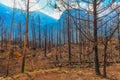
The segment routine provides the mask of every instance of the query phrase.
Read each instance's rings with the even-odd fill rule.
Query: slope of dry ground
[[[25,72],[27,72],[23,74],[19,74],[21,71],[22,57],[16,58],[12,57],[10,61],[9,76],[13,76],[12,77],[4,78],[5,79],[0,78],[0,80],[120,80],[120,67],[119,69],[120,64],[117,64],[114,62],[119,61],[118,43],[117,41],[112,41],[112,43],[108,45],[108,49],[107,52],[108,56],[108,60],[109,62],[111,61],[115,64],[109,64],[110,66],[109,65],[107,69],[108,73],[108,79],[104,79],[95,75],[94,74],[93,63],[89,65],[90,64],[84,62],[90,61],[88,62],[93,62],[93,58],[94,54],[93,55],[92,47],[88,48],[88,47],[83,48],[82,54],[81,57],[81,62],[83,62],[81,65],[80,60],[80,54],[79,45],[77,44],[72,44],[72,60],[70,61],[75,62],[80,62],[76,64],[72,64],[71,68],[70,69],[66,62],[68,62],[68,47],[66,44],[62,46],[61,47],[61,52],[62,58],[60,58],[60,47],[58,47],[58,52],[56,48],[57,47],[52,48],[51,50],[47,50],[47,58],[44,57],[44,49],[39,49],[33,50],[31,49],[27,50],[27,55],[29,55],[26,58]],[[6,51],[6,49],[4,53],[0,53],[0,75],[1,77],[5,75],[6,73],[6,54],[5,56]],[[103,52],[104,46],[100,44],[99,45],[99,59],[101,63],[103,60]],[[62,64],[62,68],[61,70],[57,68],[58,66],[51,62],[56,62],[56,54],[58,59],[58,64]],[[102,66],[102,62],[100,68],[104,67]],[[17,51],[21,52],[20,51],[19,48]],[[87,51],[89,48],[89,52]],[[101,71],[102,73],[102,68]],[[29,56],[30,55],[32,56]]]
[[[108,69],[108,78],[104,79],[106,78],[99,77],[97,76],[93,73],[93,69],[91,68],[85,68],[81,69],[77,68],[71,69],[65,68],[59,69],[59,68],[44,70],[40,70],[26,73],[22,74],[20,74],[13,76],[5,78],[1,78],[0,80],[120,80],[120,67],[119,69],[120,64],[115,64],[111,66],[110,66],[106,69]]]

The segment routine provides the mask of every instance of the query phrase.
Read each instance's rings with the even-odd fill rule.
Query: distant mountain
[[[57,27],[57,23],[60,22],[60,23],[64,28],[68,25],[65,24],[67,24],[68,10],[65,10],[62,14],[59,20],[57,20],[41,12],[33,11],[30,12],[29,25],[30,29],[29,27],[30,30],[32,26],[31,23],[34,17],[34,24],[38,24],[39,23],[38,20],[38,15],[40,18],[40,25],[44,27],[45,24],[47,24],[49,28],[50,24],[53,24],[51,25],[55,27],[56,25]],[[10,27],[12,19],[13,12],[13,8],[5,6],[6,5],[0,4],[0,24],[2,19],[3,21],[4,19],[4,26],[6,27]],[[69,19],[71,19],[71,27],[75,27],[75,23],[74,22],[78,23],[79,19],[79,14],[80,16],[80,18],[88,20],[87,19],[88,15],[85,11],[78,9],[70,9],[69,12],[70,10],[70,14],[73,16]],[[24,10],[19,9],[15,9],[14,22],[14,26],[17,26],[20,21],[22,22],[22,26],[25,27],[25,23],[26,13]],[[109,19],[109,17],[115,15],[113,14],[109,15],[111,16],[106,17],[104,21],[107,21],[105,20]],[[90,15],[91,21],[92,19],[92,15]],[[63,24],[63,20],[65,21]],[[78,19],[75,18],[77,17]],[[82,21],[84,20],[79,20]],[[92,27],[92,22],[91,25]],[[23,29],[25,29],[24,27]],[[54,31],[56,31],[55,29]]]
[[[69,10],[69,15],[68,15],[68,10],[65,10],[63,13],[60,17],[59,22],[62,23],[64,26],[67,26],[67,19],[68,19],[68,16],[69,16],[69,18],[70,20],[69,21],[70,21],[70,25],[71,25],[71,27],[76,27],[76,24],[80,22],[80,23],[84,23],[80,21],[84,21],[79,19],[84,19],[86,20],[89,19],[87,18],[88,17],[88,13],[86,13],[85,11],[79,9],[71,9]],[[93,17],[89,14],[91,19]],[[69,15],[70,15],[70,16]],[[64,22],[64,23],[63,23]],[[79,25],[78,26],[79,26]]]
[[[91,35],[93,34],[93,28],[92,17],[94,17],[90,14],[88,14],[88,13],[83,10],[77,9],[71,9],[69,10],[70,14],[70,23],[71,31],[72,29],[75,33],[76,25],[78,26],[76,27],[81,27],[82,25],[82,30],[87,32],[87,30],[85,30],[87,25],[86,24],[88,20],[88,15],[89,15],[89,19],[92,21],[88,23],[90,23],[90,27]],[[110,34],[109,33],[110,29],[115,30],[113,29],[117,26],[118,18],[119,17],[114,17],[116,14],[117,16],[116,11],[113,11],[113,12],[105,17],[104,17],[100,20],[102,21],[98,21],[98,27],[99,27],[98,31],[98,35],[104,35],[105,33],[105,31],[106,25],[104,25],[102,26],[101,22],[104,24],[105,22],[109,20],[109,22],[107,22],[107,28],[109,29],[107,29],[108,31],[107,35],[109,38]],[[65,10],[61,16],[59,20],[59,21],[62,25],[63,23],[64,29],[65,27],[67,32],[67,24],[68,14],[68,10]],[[113,36],[115,37],[117,33],[115,32]],[[111,24],[111,22],[115,23],[111,25],[108,25],[109,24]],[[104,16],[104,14],[100,14],[103,16]],[[102,33],[100,32],[103,31]],[[108,13],[107,11],[106,13]],[[112,18],[113,17],[115,18]]]
[[[80,16],[81,17],[88,17],[86,15],[88,14],[84,11],[79,9],[73,9],[75,8],[69,10],[70,16],[79,18],[79,14]],[[60,19],[67,18],[68,16],[68,10],[65,10],[61,16]]]
[[[4,20],[4,25],[6,26],[10,26],[11,24],[12,19],[13,9],[2,4],[0,4],[0,20]],[[41,12],[37,12],[33,11],[29,13],[31,14],[30,15],[29,22],[30,20],[30,23],[33,16],[36,23],[39,21],[37,21],[38,19],[38,15],[40,17],[40,21],[41,25],[55,23],[58,21],[53,18]],[[26,12],[22,10],[18,9],[15,9],[14,22],[14,26],[18,24],[19,21],[21,21],[24,26],[25,24],[25,18]]]

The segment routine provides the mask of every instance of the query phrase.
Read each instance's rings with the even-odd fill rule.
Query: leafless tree
[[[26,29],[25,33],[24,46],[23,54],[22,65],[21,72],[24,73],[25,64],[26,54],[28,43],[28,30],[29,18],[29,4],[30,0],[27,0],[27,9],[26,14],[27,12],[26,17]]]
[[[93,35],[92,33],[93,37],[94,38],[90,37],[87,33],[86,35],[86,29],[85,31],[81,31],[82,35],[92,42],[94,46],[93,45],[94,55],[95,70],[95,73],[98,75],[100,75],[99,63],[98,48],[98,29],[103,26],[107,23],[107,21],[101,25],[98,25],[100,21],[106,17],[107,16],[111,14],[115,11],[115,9],[119,8],[119,6],[109,11],[108,11],[111,7],[114,2],[116,1],[112,0],[108,0],[110,1],[106,0],[102,1],[104,0],[96,0],[90,1],[92,0],[87,0],[83,1],[85,0],[79,0],[81,1],[76,1],[75,4],[77,4],[79,9],[81,9],[88,13],[89,14],[93,15],[92,16],[92,21],[91,19],[89,20],[84,20],[83,18],[83,20],[88,22],[92,22],[93,28],[92,27]],[[59,6],[59,10],[62,10],[63,8],[66,9],[67,9],[67,6],[69,6],[69,8],[73,8],[75,6],[73,6],[69,4],[68,4],[67,0],[59,0],[62,6],[62,7],[61,9]],[[87,8],[83,8],[82,5],[80,5],[81,2],[85,3]],[[102,3],[106,3],[107,1],[107,3],[103,8],[102,5],[103,7]],[[109,12],[103,15],[101,15],[105,12],[107,11]],[[68,15],[73,17],[73,20],[75,16],[73,16],[70,14]],[[78,20],[82,20],[80,19],[78,18]],[[78,24],[81,25],[81,23]]]
[[[14,20],[15,10],[16,9],[13,9],[12,19],[10,30],[9,41],[8,45],[7,49],[8,47],[7,56],[7,62],[6,75],[7,77],[9,74],[9,67],[10,57],[11,55],[10,54],[11,50],[10,52],[11,48],[12,35],[13,30]],[[15,4],[15,0],[14,1],[14,3],[13,8],[14,8],[15,8]]]

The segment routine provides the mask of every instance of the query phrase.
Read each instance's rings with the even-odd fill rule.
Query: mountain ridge
[[[12,19],[13,9],[0,3],[0,18],[6,21],[9,26],[11,24],[11,19]],[[49,23],[54,23],[54,22],[56,23],[57,22],[57,20],[49,16],[49,15],[47,15],[41,12],[34,11],[30,12],[30,19],[31,19],[32,16],[37,17],[40,16],[41,22],[42,24],[47,24],[48,23],[49,24]],[[14,15],[14,18],[15,18],[15,23],[18,23],[19,21],[22,21],[23,23],[25,23],[25,19],[24,18],[25,18],[25,14],[27,13],[24,10],[20,10],[20,9],[13,8],[15,9],[15,15]],[[31,20],[30,20],[31,21]],[[6,25],[6,24],[5,25]]]

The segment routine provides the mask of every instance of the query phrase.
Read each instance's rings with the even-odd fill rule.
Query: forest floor
[[[101,76],[96,76],[94,72],[93,63],[86,63],[88,62],[92,62],[93,60],[93,56],[94,56],[92,51],[92,47],[90,47],[89,55],[86,50],[86,53],[84,50],[88,48],[83,48],[83,53],[85,53],[86,54],[82,54],[81,61],[84,63],[80,63],[79,60],[80,62],[79,46],[77,45],[72,45],[72,62],[77,62],[79,63],[73,63],[70,67],[68,64],[68,49],[67,45],[62,46],[61,48],[61,55],[60,53],[60,48],[58,48],[59,50],[58,52],[56,48],[52,48],[51,50],[47,51],[47,58],[44,57],[44,49],[28,50],[27,49],[27,54],[32,56],[26,56],[26,62],[25,69],[25,73],[21,73],[21,71],[22,57],[15,58],[11,58],[9,65],[10,65],[9,70],[9,77],[3,78],[4,75],[5,77],[6,71],[6,63],[7,63],[5,55],[6,52],[0,54],[0,80],[120,80],[120,64],[115,62],[120,59],[119,58],[118,50],[116,49],[116,45],[112,43],[112,49],[110,48],[109,47],[107,52],[108,54],[108,59],[109,63],[111,60],[113,63],[108,64],[107,69],[107,78],[99,77]],[[103,60],[103,47],[101,44],[99,47],[99,59],[101,63]],[[103,65],[104,64],[100,63],[101,75],[103,71],[102,72]],[[19,49],[16,51],[20,52],[20,49]],[[60,54],[61,56],[62,54],[62,58],[60,58]],[[55,59],[58,58],[58,61]],[[57,64],[55,63],[57,62]],[[57,54],[57,57],[56,56]]]
[[[83,69],[79,68],[58,68],[43,70],[37,70],[36,72],[36,70],[32,72],[20,73],[20,74],[9,76],[11,77],[3,78],[1,76],[0,80],[120,80],[120,64],[114,64],[112,65],[107,67],[107,78],[105,78],[98,76],[95,75],[93,70],[95,69],[89,68],[81,68]],[[102,70],[101,71],[102,73]]]

